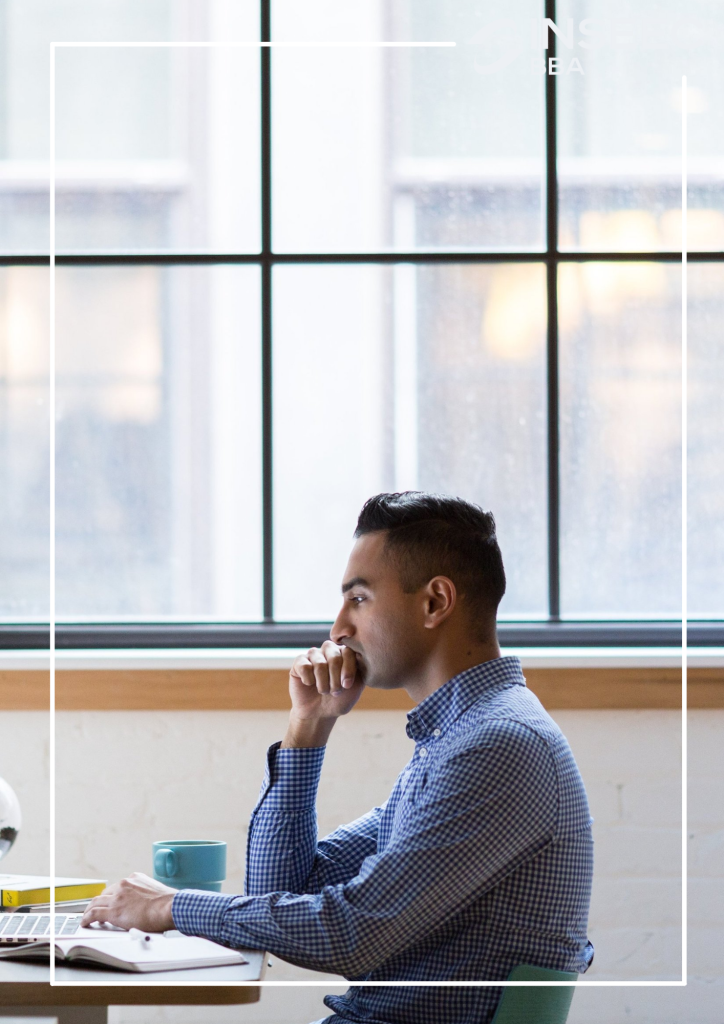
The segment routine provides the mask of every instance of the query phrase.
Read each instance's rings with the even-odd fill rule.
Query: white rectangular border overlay
[[[251,48],[258,47],[307,48],[389,48],[456,47],[456,42],[229,42],[83,42],[50,42],[50,135],[49,139],[50,183],[49,376],[49,560],[49,612],[50,628],[49,651],[50,731],[49,735],[50,783],[50,854],[49,859],[51,936],[55,933],[56,828],[55,774],[56,742],[55,717],[56,647],[55,512],[56,392],[55,367],[56,338],[55,331],[55,263],[56,249],[55,226],[56,189],[55,88],[55,56],[57,48]],[[681,429],[682,433],[682,976],[681,980],[639,981],[592,980],[581,983],[588,987],[685,987],[687,983],[687,755],[687,393],[687,258],[687,78],[682,77],[682,335],[681,339],[682,411]],[[325,981],[179,982],[154,980],[154,984],[168,984],[174,987],[358,987],[557,987],[570,982],[480,981]],[[55,958],[50,956],[50,984],[61,988],[93,985],[89,977],[67,982],[55,981]],[[129,982],[119,982],[114,985],[124,989]],[[115,987],[105,979],[101,984],[105,987]]]

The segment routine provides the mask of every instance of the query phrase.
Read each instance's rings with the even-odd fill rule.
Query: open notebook
[[[57,938],[54,944],[56,962],[74,962],[96,964],[133,972],[146,972],[244,964],[248,962],[242,954],[203,938],[184,935],[175,931],[138,937],[122,931],[107,932],[101,936],[87,935],[88,929],[84,929],[82,937],[69,939]],[[46,940],[0,948],[0,958],[49,960],[51,942]]]

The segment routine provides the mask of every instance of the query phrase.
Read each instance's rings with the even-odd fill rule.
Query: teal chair
[[[571,986],[524,986],[506,987],[491,1024],[565,1024],[568,1015],[574,992],[574,983],[578,977],[577,973],[553,970],[527,965],[519,965],[510,972],[507,980],[516,981],[571,981]]]

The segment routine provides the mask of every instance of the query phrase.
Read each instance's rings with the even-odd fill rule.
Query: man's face
[[[423,626],[425,601],[423,591],[412,594],[403,593],[395,563],[385,551],[386,533],[381,531],[364,535],[356,540],[351,553],[342,584],[342,607],[330,633],[332,641],[350,648],[356,652],[359,672],[366,685],[379,688],[398,688],[414,680],[419,668],[425,661],[431,640],[430,631]]]

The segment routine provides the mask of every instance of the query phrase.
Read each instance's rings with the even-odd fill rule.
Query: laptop
[[[50,938],[51,917],[49,913],[0,913],[0,948],[7,946],[19,946],[39,942],[48,942]],[[106,923],[95,923],[85,928],[81,926],[82,913],[55,913],[55,937],[64,939],[99,938],[124,930]]]

